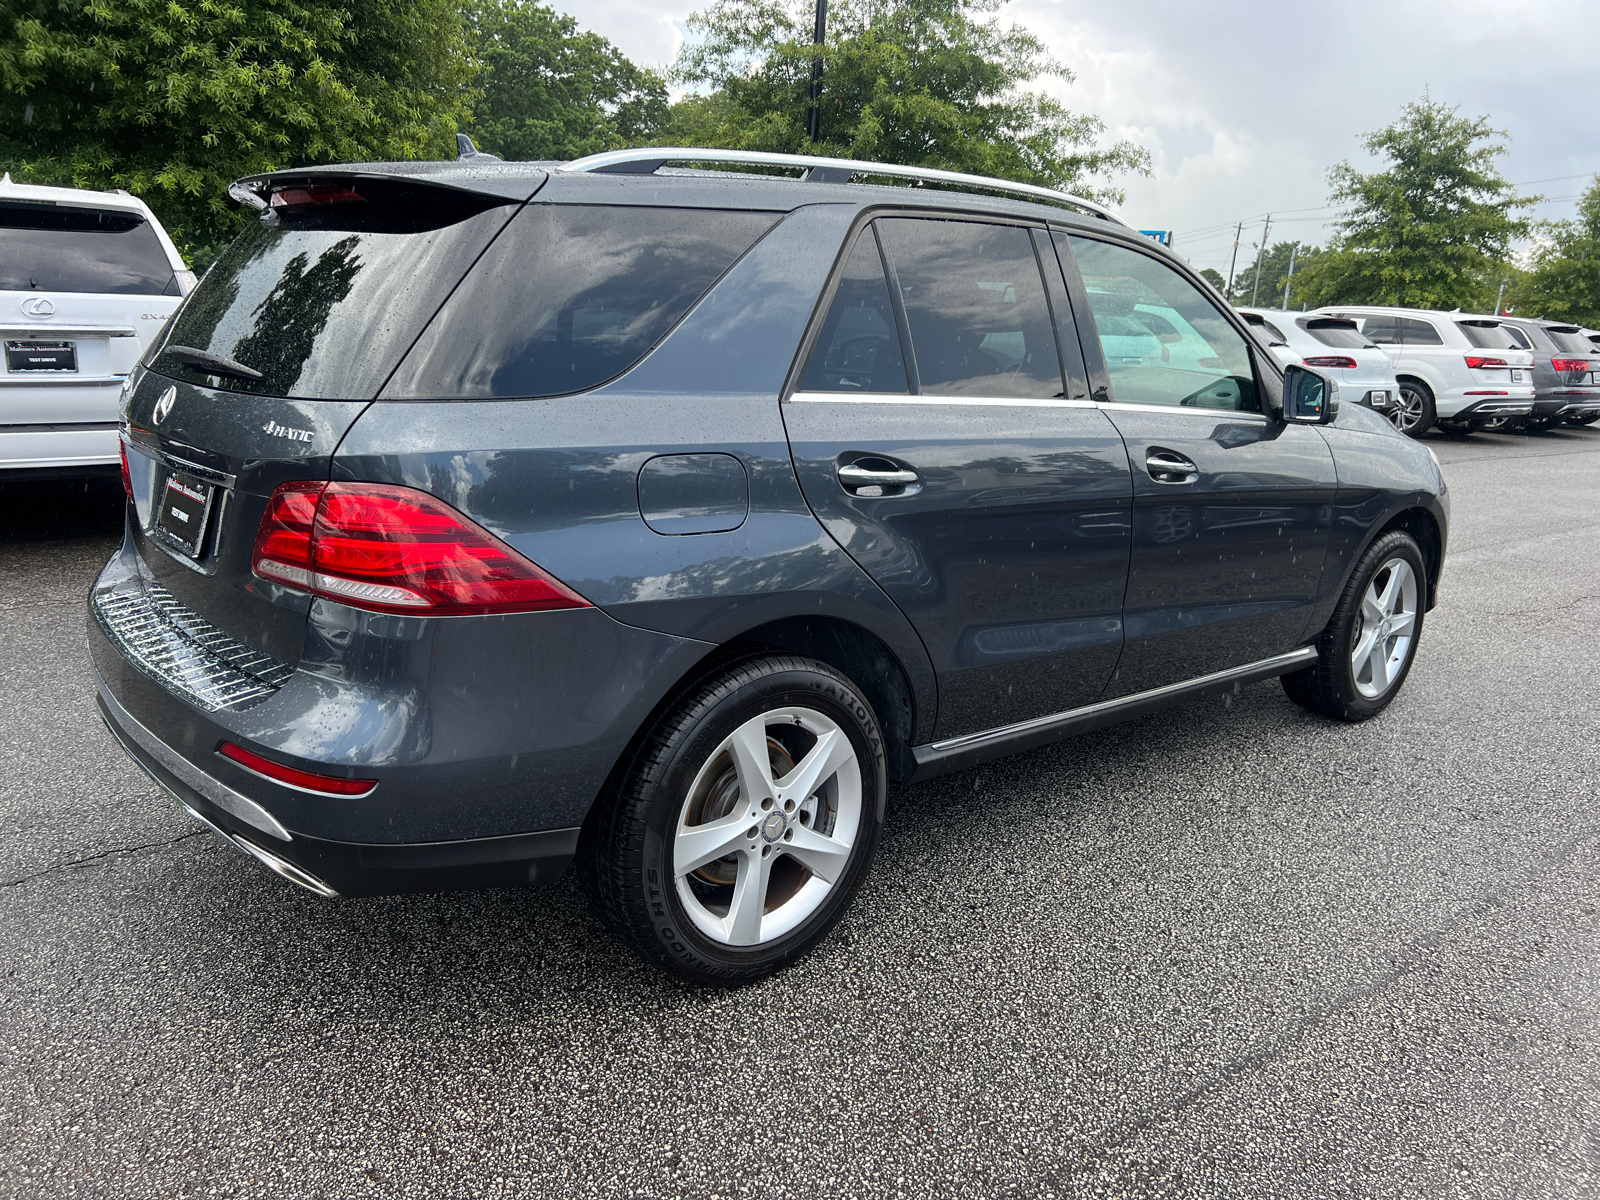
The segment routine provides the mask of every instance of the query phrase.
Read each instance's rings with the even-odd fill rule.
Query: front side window
[[[778,218],[775,213],[691,208],[531,204],[516,215],[432,321],[384,391],[384,398],[526,398],[562,395],[591,389],[623,373],[642,358]]]
[[[807,367],[801,388],[810,391],[908,393],[909,389],[899,333],[876,237],[870,226],[859,238],[849,258]]]
[[[1169,405],[1238,411],[1261,411],[1247,342],[1195,285],[1156,258],[1116,244],[1070,234],[1067,238],[1083,278],[1112,388],[1112,400],[1125,403]]]
[[[0,202],[0,290],[92,293],[126,295],[179,295],[174,269],[153,227],[137,212],[23,202]]]
[[[1424,346],[1431,345],[1435,346],[1443,345],[1442,338],[1434,326],[1427,321],[1411,318],[1396,318],[1396,327],[1400,340],[1407,346],[1419,345]]]
[[[1027,228],[956,220],[885,218],[876,223],[901,293],[921,392],[930,395],[1051,398],[1063,395],[1063,379],[1040,269]]]

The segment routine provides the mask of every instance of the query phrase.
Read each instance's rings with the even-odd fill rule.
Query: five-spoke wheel
[[[793,961],[812,947],[841,916],[868,868],[881,829],[886,781],[882,736],[871,706],[849,680],[821,662],[788,656],[762,654],[710,675],[665,712],[645,734],[629,768],[592,814],[578,852],[579,876],[601,918],[650,960],[692,984],[725,986],[751,982]]]
[[[1355,624],[1351,655],[1352,673],[1356,688],[1365,698],[1374,699],[1383,695],[1396,675],[1409,662],[1412,641],[1418,615],[1418,586],[1416,573],[1404,558],[1396,557],[1383,564],[1373,576],[1363,595]]]

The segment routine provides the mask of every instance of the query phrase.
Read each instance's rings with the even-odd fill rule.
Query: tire
[[[1423,556],[1416,542],[1407,533],[1396,531],[1382,536],[1365,552],[1349,580],[1329,622],[1316,644],[1319,658],[1313,666],[1282,677],[1283,688],[1293,702],[1314,713],[1349,722],[1364,721],[1381,713],[1400,691],[1414,661],[1423,627],[1427,580]],[[1361,654],[1364,638],[1380,608],[1391,620],[1391,631],[1371,645],[1376,654]],[[1405,623],[1394,625],[1392,618],[1398,613]],[[1376,678],[1381,669],[1385,679]]]
[[[1473,422],[1458,422],[1439,420],[1435,422],[1437,430],[1446,436],[1456,438],[1462,438],[1470,435],[1476,431],[1477,427]]]
[[[1569,425],[1578,427],[1590,425],[1600,420],[1600,413],[1595,413],[1577,417],[1565,418],[1565,423]]]
[[[647,961],[689,985],[728,987],[750,984],[793,963],[820,942],[843,915],[868,872],[882,829],[887,781],[882,733],[871,706],[851,681],[822,662],[788,655],[764,654],[735,663],[693,686],[644,732],[586,824],[577,855],[578,878],[600,920]],[[811,764],[818,779],[793,783],[794,793],[776,785]],[[688,854],[699,859],[686,870],[676,869]]]
[[[1399,381],[1397,401],[1386,414],[1399,431],[1413,438],[1419,438],[1434,425],[1436,418],[1435,399],[1430,389],[1419,380],[1403,379]]]
[[[1525,418],[1524,431],[1531,434],[1546,432],[1558,423],[1559,418],[1554,416],[1540,416]]]

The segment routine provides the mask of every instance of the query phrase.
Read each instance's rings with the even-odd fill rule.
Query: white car
[[[1442,311],[1371,306],[1328,306],[1316,314],[1353,318],[1370,341],[1383,348],[1394,364],[1400,391],[1399,403],[1391,418],[1401,431],[1418,438],[1436,424],[1451,432],[1469,432],[1496,418],[1529,415],[1534,409],[1533,353],[1515,346],[1495,319]]]
[[[121,459],[117,428],[120,388],[142,353],[194,285],[194,279],[159,221],[142,201],[126,193],[15,184],[7,174],[0,178],[0,433],[0,478],[34,475],[82,475],[116,470]]]
[[[1318,313],[1298,313],[1271,309],[1241,308],[1238,313],[1254,328],[1263,333],[1269,350],[1282,366],[1301,363],[1327,373],[1338,381],[1341,397],[1358,402],[1395,419],[1399,386],[1394,366],[1387,353],[1364,336],[1353,319]]]

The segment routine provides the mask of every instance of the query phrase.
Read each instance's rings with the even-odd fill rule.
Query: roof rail
[[[954,185],[1004,194],[1011,194],[1073,208],[1121,225],[1127,224],[1099,203],[1048,188],[987,177],[922,167],[857,160],[770,152],[721,149],[668,147],[644,147],[597,154],[568,162],[556,169],[565,173],[602,173],[651,174],[668,163],[715,163],[802,168],[807,181],[848,184],[854,175],[886,176]]]

